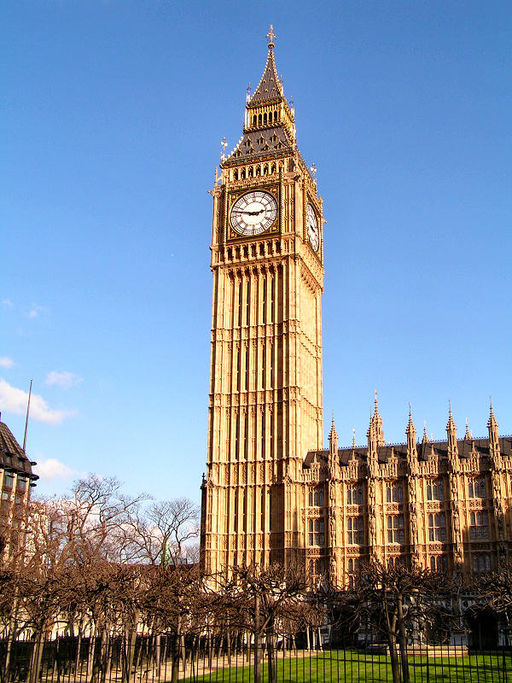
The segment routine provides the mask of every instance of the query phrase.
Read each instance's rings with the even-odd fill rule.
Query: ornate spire
[[[412,434],[414,434],[414,439],[416,436],[416,431],[412,418],[412,410],[411,403],[409,403],[409,409],[408,422],[406,430],[406,435],[408,436]]]
[[[409,405],[409,413],[408,422],[406,430],[407,440],[407,450],[409,459],[416,461],[417,455],[417,447],[416,430],[413,422],[412,415],[412,410],[410,402]]]
[[[373,427],[376,440],[379,447],[385,445],[385,441],[383,429],[383,422],[378,409],[378,393],[379,392],[375,391],[374,408],[374,413],[372,419]]]
[[[448,457],[451,463],[455,464],[458,455],[457,436],[457,429],[453,417],[451,407],[451,402],[449,402],[449,415],[448,422],[446,428],[447,432],[448,450]]]
[[[446,428],[448,432],[449,431],[455,429],[456,431],[456,427],[453,418],[451,406],[451,401],[449,401],[449,416],[447,426]]]
[[[496,433],[497,432],[498,426],[493,410],[492,397],[490,399],[490,413],[488,423],[487,422],[488,429],[496,429]]]
[[[352,448],[355,449],[356,447],[356,431],[354,427],[352,431],[353,432],[352,439]]]
[[[267,35],[268,41],[268,54],[263,74],[256,88],[252,94],[249,90],[246,94],[246,107],[243,134],[242,138],[231,153],[222,160],[222,168],[258,159],[267,158],[276,159],[296,152],[296,137],[294,113],[285,98],[282,81],[278,75],[275,61],[274,50],[276,36],[272,24]]]
[[[338,446],[338,435],[335,426],[334,413],[333,411],[331,428],[329,434],[329,438],[330,453],[333,457],[337,454]]]
[[[412,415],[412,408],[409,402],[409,408],[408,421],[406,429],[406,434],[408,438],[408,441],[414,441],[416,444],[416,430],[413,422]]]
[[[274,55],[274,49],[275,45],[274,40],[276,36],[273,31],[273,27],[271,24],[269,33],[267,34],[268,42],[268,53],[266,65],[261,79],[254,93],[248,102],[252,106],[273,101],[284,98],[283,88],[277,72]]]
[[[433,447],[427,434],[426,421],[424,421],[424,427],[423,434],[420,451],[422,460],[426,460],[429,456],[433,455]]]
[[[422,442],[423,444],[427,444],[430,443],[429,438],[427,432],[426,425],[426,421],[424,421],[424,428]]]
[[[472,441],[473,439],[472,433],[471,432],[469,428],[469,420],[466,416],[466,424],[464,440],[467,441]]]
[[[499,456],[500,452],[498,424],[493,412],[492,397],[490,400],[490,412],[489,419],[487,424],[489,435],[489,448],[491,457]]]

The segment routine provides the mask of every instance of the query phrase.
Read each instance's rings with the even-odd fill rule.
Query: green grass
[[[293,657],[279,658],[277,665],[277,683],[393,683],[389,655],[371,655],[353,651],[327,651],[323,653]],[[440,657],[410,656],[409,661],[411,683],[512,683],[512,658],[508,652],[504,658],[500,655],[476,655],[456,657],[444,656]],[[216,683],[254,683],[254,667],[242,667],[220,668],[215,671],[202,673],[198,677],[184,679],[190,683],[195,682]],[[262,683],[268,683],[268,662],[264,660],[262,668]],[[222,666],[221,659],[218,666]]]

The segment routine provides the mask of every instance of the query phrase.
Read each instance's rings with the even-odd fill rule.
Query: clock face
[[[277,215],[277,203],[274,197],[269,193],[262,191],[251,191],[238,199],[231,209],[230,216],[230,223],[234,230],[239,234],[245,236],[251,236],[260,234],[269,229],[275,220]]]
[[[308,237],[311,245],[314,251],[318,251],[320,242],[319,236],[318,221],[314,210],[311,204],[307,204],[306,211],[306,224],[308,233]]]

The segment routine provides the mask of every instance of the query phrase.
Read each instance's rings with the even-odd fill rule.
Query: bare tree
[[[512,623],[512,561],[501,563],[497,570],[481,575],[474,585],[474,594],[476,594],[481,607],[486,607],[491,609],[503,619],[507,627],[506,632],[507,642],[509,638]]]
[[[409,635],[423,629],[435,621],[439,622],[438,616],[442,615],[445,619],[446,627],[450,628],[448,621],[452,616],[451,612],[447,611],[442,600],[443,594],[449,595],[450,589],[448,579],[425,569],[407,567],[403,564],[385,565],[379,562],[372,562],[362,566],[352,588],[332,594],[338,611],[350,614],[352,625],[356,622],[359,629],[372,630],[384,638],[389,647],[392,673],[394,683],[401,683],[400,664],[404,683],[410,683],[410,678],[407,648]]]
[[[135,554],[140,561],[169,566],[176,566],[183,562],[189,549],[188,543],[199,536],[199,509],[193,502],[186,498],[179,498],[171,500],[155,502],[131,517],[129,522],[130,534],[130,540]]]
[[[263,639],[267,648],[268,677],[269,683],[276,683],[275,656],[276,636],[281,625],[286,623],[288,627],[297,630],[304,617],[305,595],[306,585],[304,567],[300,565],[285,567],[278,564],[274,564],[264,570],[254,566],[232,569],[230,581],[224,587],[217,610],[229,621],[225,626],[236,626],[252,633],[254,638],[254,661],[255,683],[261,683],[262,644]]]

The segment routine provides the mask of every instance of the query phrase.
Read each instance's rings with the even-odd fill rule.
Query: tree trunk
[[[255,597],[255,606],[254,629],[254,683],[261,683],[261,664],[260,641],[260,599],[257,594]]]
[[[93,678],[94,674],[94,660],[96,645],[96,635],[94,630],[94,636],[91,630],[89,638],[89,647],[87,661],[86,680],[92,683]]]
[[[107,677],[108,661],[109,638],[105,627],[101,633],[101,637],[99,659],[98,668],[99,678],[101,683],[105,683]]]
[[[212,634],[210,630],[208,631],[207,642],[208,663],[208,667],[211,671],[212,665],[213,647],[212,638]]]
[[[172,664],[171,683],[177,683],[179,675],[180,649],[180,644],[181,636],[179,631],[177,631],[173,639],[172,646]]]
[[[229,631],[227,632],[226,638],[227,658],[228,666],[231,667],[231,657],[232,653],[231,648],[232,644],[231,639],[231,635]]]
[[[75,663],[74,667],[75,671],[75,677],[79,677],[80,662],[80,658],[82,639],[82,630],[80,626],[79,628],[77,638],[77,649],[75,659]]]
[[[389,633],[388,638],[390,653],[391,666],[392,670],[393,683],[401,683],[400,668],[398,655],[397,648],[397,642],[396,637],[393,633]]]
[[[276,664],[274,654],[274,642],[273,625],[267,630],[266,637],[267,648],[268,668],[268,683],[276,683]]]
[[[30,664],[29,683],[38,683],[41,666],[44,644],[44,634],[45,630],[42,626],[34,640],[34,644]]]
[[[155,665],[156,663],[155,669],[156,677],[157,681],[160,681],[161,673],[161,634],[155,636]]]
[[[123,639],[122,666],[122,677],[123,683],[130,683],[132,676],[132,671],[133,667],[136,643],[136,633],[134,629],[130,629],[125,635]]]
[[[6,644],[6,655],[3,668],[2,675],[2,680],[8,683],[10,679],[10,671],[9,671],[12,648],[15,636],[17,625],[15,618],[9,621],[8,632]]]
[[[407,639],[404,621],[402,598],[399,595],[398,602],[398,635],[400,647],[400,655],[402,668],[403,683],[410,683],[410,678],[408,658],[407,647]]]

